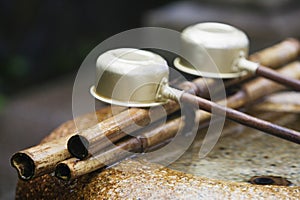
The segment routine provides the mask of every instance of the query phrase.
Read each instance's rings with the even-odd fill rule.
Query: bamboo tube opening
[[[57,165],[55,172],[55,176],[65,181],[66,181],[70,180],[71,176],[71,172],[68,166],[69,165],[63,164],[65,163],[61,163]]]
[[[73,135],[68,141],[67,146],[69,151],[71,155],[76,156],[74,157],[82,159],[87,157],[89,153],[88,150],[89,145],[89,141],[84,137],[79,135]]]
[[[19,177],[24,180],[28,180],[32,178],[34,176],[35,166],[34,162],[29,156],[24,153],[16,153],[11,159],[11,164],[18,172]]]

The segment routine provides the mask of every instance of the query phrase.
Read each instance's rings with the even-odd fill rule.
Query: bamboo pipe
[[[74,179],[91,172],[104,167],[108,164],[113,164],[126,157],[133,155],[133,152],[146,152],[150,148],[155,146],[162,142],[167,140],[175,136],[177,132],[178,125],[177,120],[173,120],[166,124],[164,126],[142,134],[136,137],[131,137],[124,141],[119,142],[105,151],[96,154],[84,160],[81,160],[77,158],[71,158],[67,160],[60,162],[56,167],[55,172],[55,176],[61,179],[66,181]]]
[[[23,180],[29,180],[31,179],[53,171],[58,163],[66,159],[72,157],[66,147],[66,141],[73,135],[69,134],[68,135],[59,139],[53,140],[50,142],[40,144],[18,152],[13,155],[11,159],[11,165],[17,170],[19,178]],[[97,111],[96,113],[98,121],[101,121],[108,118],[112,116],[111,108],[112,107],[108,106]]]
[[[85,160],[80,160],[76,158],[72,158],[59,163],[55,171],[55,175],[59,178],[65,180],[70,180],[104,167],[106,164],[110,165],[128,156],[132,155],[131,151],[140,152],[145,152],[150,148],[155,146],[175,136],[178,131],[185,125],[181,117],[168,121],[168,122],[148,132],[142,134],[134,138],[118,143],[116,146],[106,151],[100,153],[96,153],[93,157],[88,158]],[[232,96],[227,99],[228,106],[232,108],[239,108],[250,102],[284,88],[283,86],[266,79],[258,78],[248,83],[244,84],[241,91]],[[287,75],[293,75],[294,78],[300,78],[300,62],[295,62],[288,65],[277,71]],[[202,110],[198,110],[196,114],[196,121],[200,123],[204,122],[210,118],[210,113],[206,112]],[[252,89],[257,88],[257,91]],[[255,95],[250,94],[255,92]],[[224,103],[221,100],[220,103]]]
[[[55,176],[61,179],[66,181],[71,180],[100,168],[105,167],[106,163],[115,163],[121,159],[126,158],[133,153],[129,152],[135,149],[138,151],[141,144],[136,138],[133,138],[117,144],[114,148],[107,150],[101,154],[97,154],[85,160],[81,160],[77,158],[71,158],[67,160],[60,162],[56,167],[55,172]]]
[[[298,40],[294,38],[287,38],[281,42],[272,46],[259,51],[256,53],[254,53],[249,56],[249,60],[260,63],[262,65],[267,66],[274,69],[285,64],[286,64],[292,60],[294,60],[299,56],[300,52],[300,44]]]
[[[67,146],[70,153],[75,157],[82,159],[88,157],[88,156],[97,152],[101,149],[103,149],[111,144],[111,142],[115,142],[128,134],[122,131],[125,129],[129,132],[133,132],[141,128],[141,126],[145,126],[149,124],[151,120],[155,121],[163,117],[161,114],[161,107],[155,107],[152,109],[131,108],[119,114],[107,119],[96,125],[80,132],[80,133],[73,136],[68,140]],[[179,109],[179,105],[174,101],[170,101],[166,104],[163,107],[167,115],[173,113]],[[138,124],[139,126],[135,125]]]

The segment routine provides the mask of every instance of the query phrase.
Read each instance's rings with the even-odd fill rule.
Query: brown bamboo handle
[[[256,70],[256,74],[266,78],[282,84],[286,86],[290,87],[295,90],[298,91],[300,91],[300,81],[292,78],[290,77],[285,76],[273,70],[263,66],[259,66]]]
[[[264,95],[270,94],[276,91],[278,91],[284,89],[284,86],[270,80],[262,78],[257,78],[252,81],[248,83],[243,84],[242,88],[245,93],[246,93],[248,102],[254,101]],[[290,77],[294,79],[299,79],[300,71],[300,62],[296,61],[287,65],[284,67],[277,70],[276,71],[281,74],[287,77]]]
[[[213,102],[200,97],[194,96],[188,93],[183,93],[183,94],[180,99],[181,100],[183,101],[193,103],[191,104],[197,103],[200,109],[202,109],[208,112],[212,112],[212,110],[214,110],[214,114],[222,115],[232,120],[242,124],[265,132],[278,137],[300,144],[300,133],[296,131],[276,125],[272,123],[259,119],[238,111],[227,107],[222,106]]]
[[[255,53],[250,55],[248,59],[253,62],[259,63],[264,66],[274,69],[287,63],[297,59],[300,53],[300,43],[297,39],[293,38],[288,38],[281,42],[272,46],[259,51]],[[228,88],[237,84],[240,84],[253,77],[253,74],[248,74],[248,75],[241,77],[237,79],[229,80],[224,83],[225,87]],[[202,94],[206,94],[206,96],[201,96],[204,97],[208,97],[208,91],[203,90]],[[218,90],[218,85],[216,85],[214,90]]]

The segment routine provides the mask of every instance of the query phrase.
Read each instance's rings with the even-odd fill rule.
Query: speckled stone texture
[[[194,175],[222,180],[246,182],[253,176],[260,176],[264,175],[271,176],[278,176],[286,178],[296,186],[300,186],[300,166],[299,161],[300,149],[298,145],[247,127],[237,124],[233,122],[227,123],[222,132],[222,136],[211,152],[203,159],[199,159],[199,152],[202,142],[203,135],[206,134],[206,129],[200,131],[195,141],[183,156],[168,167],[177,170],[183,171]],[[300,130],[300,123],[299,125],[300,116],[296,114],[272,113],[255,114],[260,117],[291,128],[295,130]]]
[[[298,147],[290,143],[281,143],[282,140],[270,138],[266,138],[261,132],[249,131],[239,125],[233,124],[229,124],[223,132],[223,137],[216,147],[214,151],[210,153],[206,159],[200,160],[197,156],[198,148],[201,137],[196,140],[187,153],[170,167],[184,172],[177,171],[164,167],[139,160],[126,160],[119,163],[111,168],[94,172],[69,182],[62,181],[54,177],[51,174],[42,176],[27,182],[19,180],[16,192],[16,199],[300,199],[300,186],[287,187],[283,186],[266,186],[254,185],[244,182],[249,176],[262,174],[260,175],[266,175],[263,169],[267,166],[276,169],[269,164],[274,162],[269,162],[264,153],[268,153],[269,157],[273,155],[280,154],[276,159],[280,159],[285,158],[290,160],[277,161],[278,170],[285,173],[284,176],[289,176],[291,162],[295,165],[294,170],[299,172],[298,164],[295,160],[299,154],[297,153]],[[44,140],[45,141],[57,138],[70,133],[74,128],[74,123],[71,121],[64,124],[57,129]],[[295,123],[299,118],[295,115],[272,114],[271,117],[275,118],[277,122],[284,124]],[[89,117],[81,118],[83,127],[92,125]],[[255,174],[248,170],[254,166],[257,168]],[[293,182],[297,182],[298,173],[294,178],[290,176]],[[245,170],[250,173],[240,174],[241,170]],[[291,152],[285,152],[288,148],[293,149]],[[274,145],[279,149],[272,151]],[[267,144],[267,148],[260,145]],[[286,168],[281,169],[286,163]],[[260,142],[260,136],[264,140]],[[256,147],[258,151],[252,151]],[[296,155],[290,155],[293,151]],[[204,178],[195,175],[200,175],[206,178]],[[265,118],[270,118],[270,116],[265,116]]]
[[[151,164],[140,161],[126,160],[113,167],[100,172],[95,172],[71,182],[63,182],[49,175],[44,176],[28,182],[19,182],[17,193],[17,199],[51,199],[55,198],[62,199],[300,199],[300,187],[262,186],[240,183],[221,181],[199,177],[165,168],[155,164]]]

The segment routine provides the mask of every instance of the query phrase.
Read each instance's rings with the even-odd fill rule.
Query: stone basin
[[[212,151],[203,159],[199,159],[199,150],[203,136],[206,132],[205,128],[200,130],[195,140],[188,150],[176,161],[167,167],[146,162],[139,159],[127,159],[107,169],[99,170],[68,182],[57,179],[50,173],[27,182],[19,180],[16,195],[16,199],[38,199],[42,198],[49,199],[55,198],[66,199],[300,199],[300,176],[298,157],[300,150],[298,145],[283,140],[256,130],[228,121],[225,126],[220,139]],[[251,114],[294,129],[300,131],[299,114],[266,112],[254,110]],[[291,182],[290,186],[262,185],[255,185],[248,182],[251,177],[260,175],[271,176],[279,176]],[[71,120],[63,124],[48,137],[44,141],[60,137],[75,128]],[[82,121],[89,127],[89,118],[84,117]]]
[[[288,179],[294,186],[300,186],[300,169],[299,160],[300,150],[299,145],[264,133],[260,131],[243,126],[233,122],[227,122],[220,139],[212,151],[204,158],[200,159],[199,154],[200,147],[202,143],[202,136],[206,133],[205,129],[200,131],[195,141],[184,155],[179,159],[170,165],[169,168],[181,171],[198,176],[211,178],[221,180],[241,182],[248,182],[252,176],[279,176]],[[259,117],[296,130],[300,130],[300,116],[296,114],[289,114],[268,112],[256,114]]]

